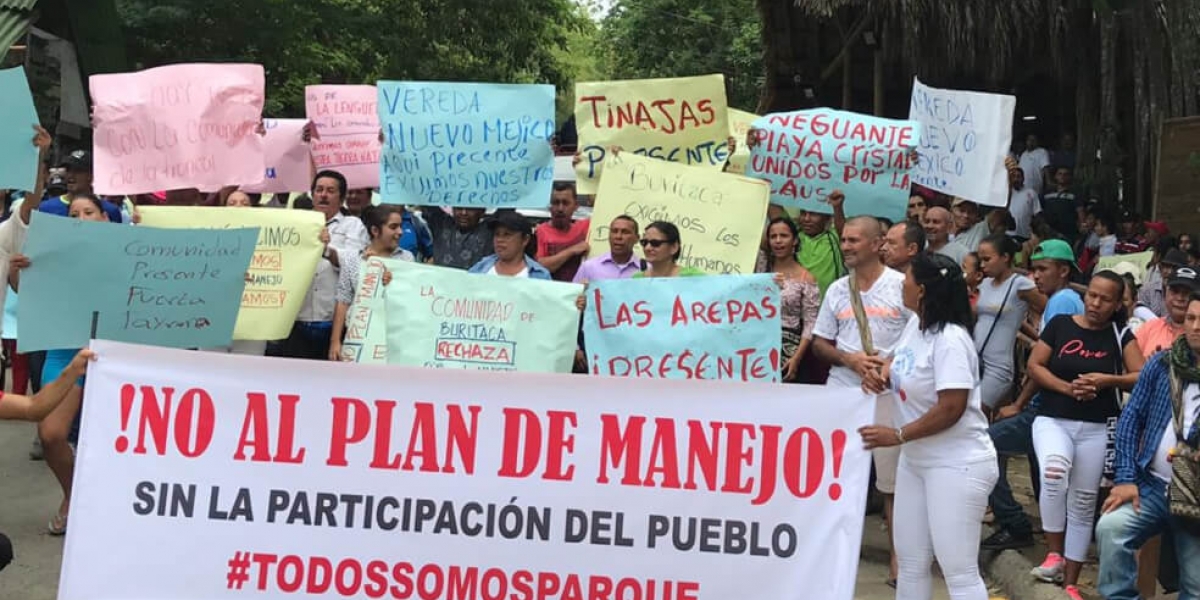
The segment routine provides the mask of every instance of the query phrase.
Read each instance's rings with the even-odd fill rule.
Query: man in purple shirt
[[[641,260],[633,254],[634,246],[638,242],[639,228],[638,223],[632,217],[622,215],[615,218],[609,226],[608,237],[610,252],[588,260],[581,265],[572,280],[576,283],[586,283],[590,281],[631,278],[634,274],[643,269]]]
[[[590,281],[594,281],[631,278],[635,273],[644,270],[644,261],[633,254],[634,246],[639,241],[639,226],[636,220],[627,215],[619,215],[611,223],[607,234],[610,252],[586,261],[581,264],[574,277],[572,282],[586,284]],[[587,366],[582,329],[582,314],[577,342],[577,350],[574,369],[574,373],[587,373]]]

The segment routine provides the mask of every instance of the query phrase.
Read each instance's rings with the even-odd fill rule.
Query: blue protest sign
[[[821,108],[796,112],[771,114],[755,120],[756,143],[752,148],[746,175],[768,180],[772,187],[771,203],[790,208],[828,214],[833,212],[826,200],[833,191],[840,190],[846,195],[845,210],[848,216],[866,214],[898,221],[904,218],[910,189],[909,171],[913,163],[910,153],[917,145],[920,137],[920,123],[886,119],[856,113]]]
[[[584,339],[590,373],[599,375],[675,379],[698,379],[779,382],[781,335],[779,288],[770,274],[599,281],[591,284],[585,294],[587,306],[584,312]]]
[[[34,212],[24,252],[32,263],[20,275],[21,304],[18,315],[21,331],[19,345],[22,352],[51,349],[78,348],[88,344],[93,312],[98,312],[97,338],[132,343],[188,348],[228,345],[231,341],[247,273],[259,233],[259,228],[221,229],[162,229],[85,221]]]
[[[554,86],[540,85],[379,81],[377,85],[379,118],[385,136],[380,163],[380,192],[385,203],[492,208],[544,208],[548,203],[554,176],[553,153],[549,142],[555,131]]]
[[[0,140],[0,188],[5,189],[32,191],[35,186],[38,169],[38,150],[31,142],[35,133],[32,126],[40,124],[23,67],[0,70],[0,89],[5,90],[0,96]]]

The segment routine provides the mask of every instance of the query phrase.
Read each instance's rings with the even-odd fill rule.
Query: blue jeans
[[[1027,456],[1029,461],[1031,478],[1036,496],[1040,494],[1040,484],[1039,469],[1032,441],[1032,424],[1037,415],[1033,407],[1028,407],[1016,416],[996,422],[989,427],[989,434],[998,454],[999,468],[999,478],[989,498],[989,503],[993,511],[996,526],[1016,536],[1023,536],[1032,534],[1032,525],[1022,506],[1014,499],[1007,477],[1007,459],[1012,456]]]
[[[1139,485],[1140,513],[1134,510],[1132,504],[1126,504],[1103,516],[1095,529],[1100,561],[1098,589],[1101,595],[1109,600],[1134,600],[1139,598],[1137,586],[1138,571],[1135,553],[1146,541],[1170,528],[1173,534],[1179,567],[1179,600],[1200,600],[1200,537],[1189,534],[1174,526],[1168,509],[1165,483],[1158,481],[1152,484]]]

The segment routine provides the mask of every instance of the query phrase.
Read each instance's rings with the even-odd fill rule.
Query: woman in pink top
[[[812,337],[812,332],[820,307],[820,293],[815,279],[811,273],[796,261],[796,257],[799,247],[799,232],[794,222],[786,218],[775,218],[770,221],[767,230],[767,243],[769,254],[762,272],[774,272],[781,287],[782,360],[784,381],[795,381],[800,373],[799,365],[807,353]]]

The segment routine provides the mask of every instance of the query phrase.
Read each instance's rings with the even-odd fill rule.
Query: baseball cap
[[[1189,263],[1189,259],[1186,253],[1177,248],[1171,248],[1163,257],[1160,261],[1161,263],[1172,266],[1177,267],[1187,266]]]
[[[1073,269],[1080,270],[1075,261],[1075,256],[1069,244],[1063,240],[1051,239],[1047,239],[1038,244],[1030,258],[1031,261],[1044,260],[1057,260],[1067,262]]]
[[[1168,287],[1174,287],[1178,286],[1187,288],[1190,292],[1200,290],[1200,276],[1194,268],[1190,267],[1178,267],[1173,273],[1168,282]]]
[[[965,198],[959,197],[954,197],[951,204],[952,207],[956,207],[962,204],[966,203],[970,203],[974,204],[974,201]]]
[[[496,212],[488,222],[489,228],[494,230],[500,226],[525,235],[532,235],[532,228],[528,220],[514,210],[501,210]]]
[[[92,153],[87,150],[75,150],[69,154],[60,162],[59,166],[64,167],[69,171],[93,172],[93,166]]]
[[[1145,229],[1154,231],[1164,237],[1169,235],[1169,229],[1165,222],[1159,221],[1147,221],[1144,225]]]

